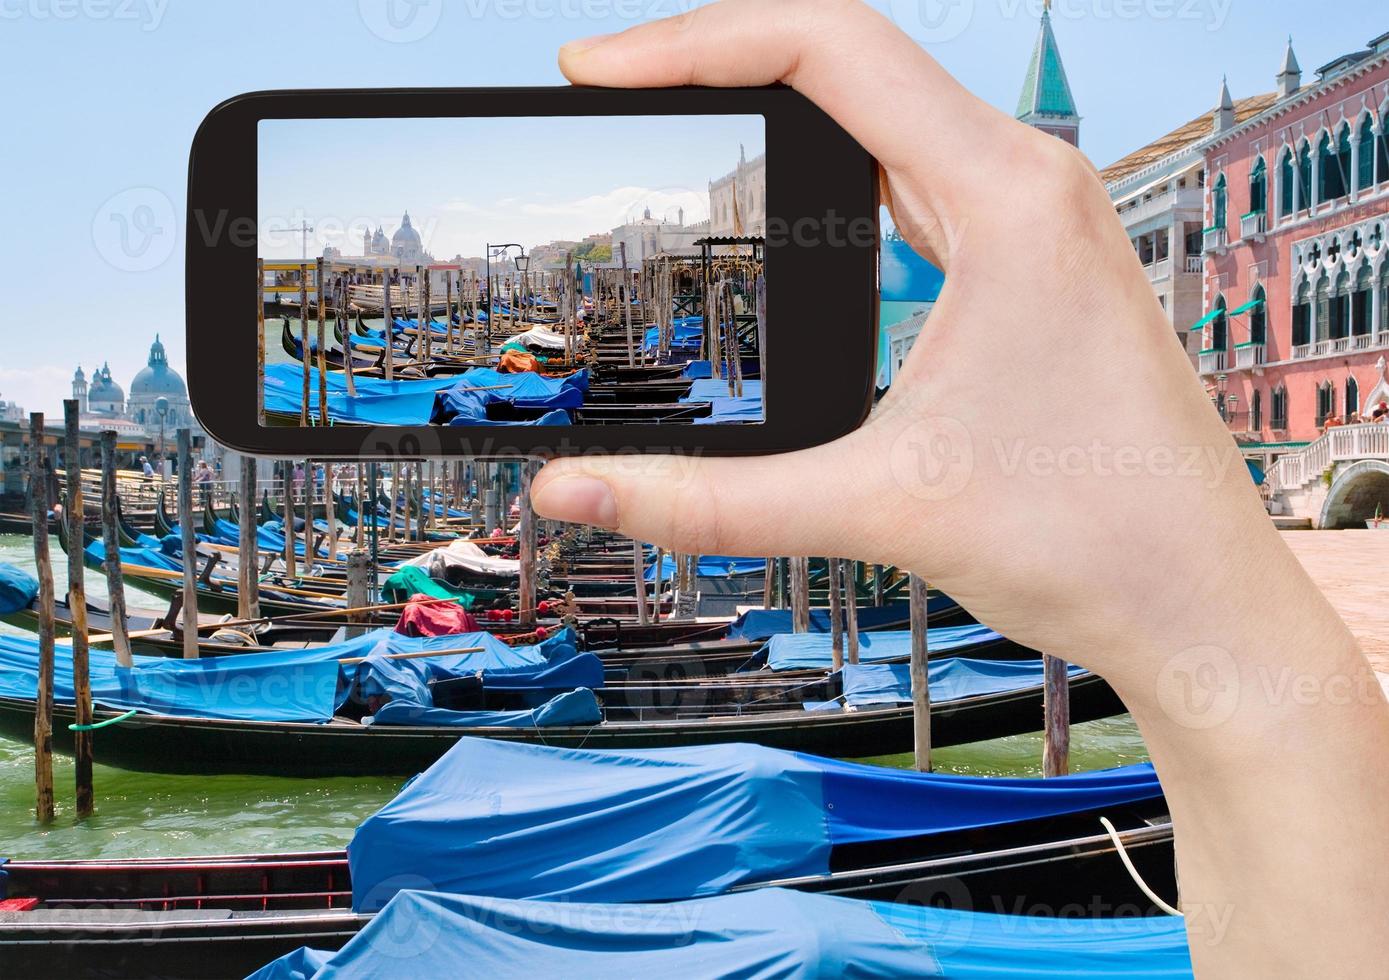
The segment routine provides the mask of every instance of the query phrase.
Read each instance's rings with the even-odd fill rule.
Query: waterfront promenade
[[[1282,531],[1283,538],[1356,636],[1382,682],[1389,684],[1389,584],[1385,580],[1389,570],[1389,531],[1344,530],[1340,531]]]

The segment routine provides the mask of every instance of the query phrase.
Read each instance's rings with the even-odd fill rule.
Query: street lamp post
[[[170,406],[167,398],[161,396],[156,401],[154,407],[159,420],[160,429],[159,442],[160,476],[161,482],[167,482],[166,471],[165,425]]]
[[[486,272],[486,306],[488,318],[490,337],[490,325],[493,312],[493,300],[491,270],[491,260],[494,256],[498,257],[505,256],[508,249],[514,247],[521,251],[516,260],[518,272],[523,271],[528,267],[529,259],[525,254],[524,247],[518,243],[510,243],[494,245],[488,242],[485,246]]]

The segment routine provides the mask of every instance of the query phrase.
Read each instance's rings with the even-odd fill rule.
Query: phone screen
[[[762,115],[615,115],[611,116],[261,119],[256,130],[261,424],[265,426],[582,426],[636,424],[744,425],[764,423],[766,179],[766,124]]]

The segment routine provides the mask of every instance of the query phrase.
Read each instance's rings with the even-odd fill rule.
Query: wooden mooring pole
[[[913,707],[913,719],[915,767],[919,772],[931,771],[931,735],[928,660],[929,655],[928,630],[928,596],[926,581],[916,574],[910,574],[909,585],[910,652],[909,672]]]
[[[244,620],[259,619],[258,579],[257,572],[259,558],[255,509],[257,496],[257,460],[243,454],[240,458],[239,491],[240,509],[238,575],[238,617]]]
[[[843,621],[841,567],[837,558],[827,558],[829,590],[829,609],[831,632],[832,669],[837,671],[843,667],[844,643],[844,626]]]
[[[197,586],[198,565],[193,517],[193,486],[191,432],[186,428],[180,428],[177,433],[177,446],[179,471],[178,506],[182,544],[183,572],[182,645],[184,659],[199,658]]]
[[[117,520],[118,501],[116,486],[116,431],[107,430],[101,433],[101,467],[102,471],[101,500],[104,554],[103,567],[107,577],[108,603],[115,656],[118,667],[131,668],[133,663],[129,638],[122,568],[120,559]]]
[[[68,601],[72,625],[71,641],[75,723],[78,727],[74,733],[75,786],[75,810],[79,820],[93,813],[93,755],[92,732],[82,726],[90,726],[92,719],[87,613],[84,562],[77,556],[71,556],[68,565]],[[70,399],[64,401],[65,427],[65,469],[66,499],[64,511],[68,541],[83,542],[85,531],[85,512],[82,488],[82,470],[80,456],[79,401]]]
[[[1059,658],[1044,654],[1044,723],[1043,776],[1048,777],[1060,776],[1069,773],[1070,718],[1069,675],[1067,662]]]
[[[790,562],[790,583],[792,622],[793,633],[805,633],[809,631],[810,623],[809,582],[809,563],[807,557],[791,557]]]
[[[49,488],[45,464],[44,433],[44,414],[30,413],[30,498],[36,571],[39,582],[39,653],[34,731],[36,804],[36,816],[40,822],[51,822],[54,816],[54,798],[52,756],[53,685],[55,636],[54,587],[48,544]]]
[[[370,554],[357,547],[347,555],[345,563],[346,581],[346,601],[348,609],[361,610],[371,602],[369,581],[372,573]],[[347,638],[354,638],[363,634],[367,629],[366,623],[370,615],[361,611],[347,614],[350,625],[346,627],[345,634]]]
[[[647,625],[649,620],[646,598],[644,556],[641,540],[633,538],[633,570],[638,624]]]
[[[520,472],[520,520],[518,550],[519,566],[519,583],[518,604],[519,623],[523,629],[533,628],[536,621],[536,604],[537,584],[536,580],[537,546],[536,520],[531,501],[531,486],[535,470],[534,464],[529,458],[521,461]]]
[[[285,580],[292,580],[296,575],[294,517],[294,481],[293,462],[287,459],[282,461],[282,514],[284,538],[285,543],[283,556]]]
[[[853,665],[859,664],[859,640],[857,599],[858,595],[857,582],[857,563],[842,558],[841,577],[845,583],[846,662]]]

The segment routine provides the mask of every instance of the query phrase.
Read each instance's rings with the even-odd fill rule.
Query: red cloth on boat
[[[410,597],[409,603],[402,612],[395,630],[404,635],[414,637],[432,637],[480,631],[479,623],[467,610],[455,602],[442,602],[420,593]]]

